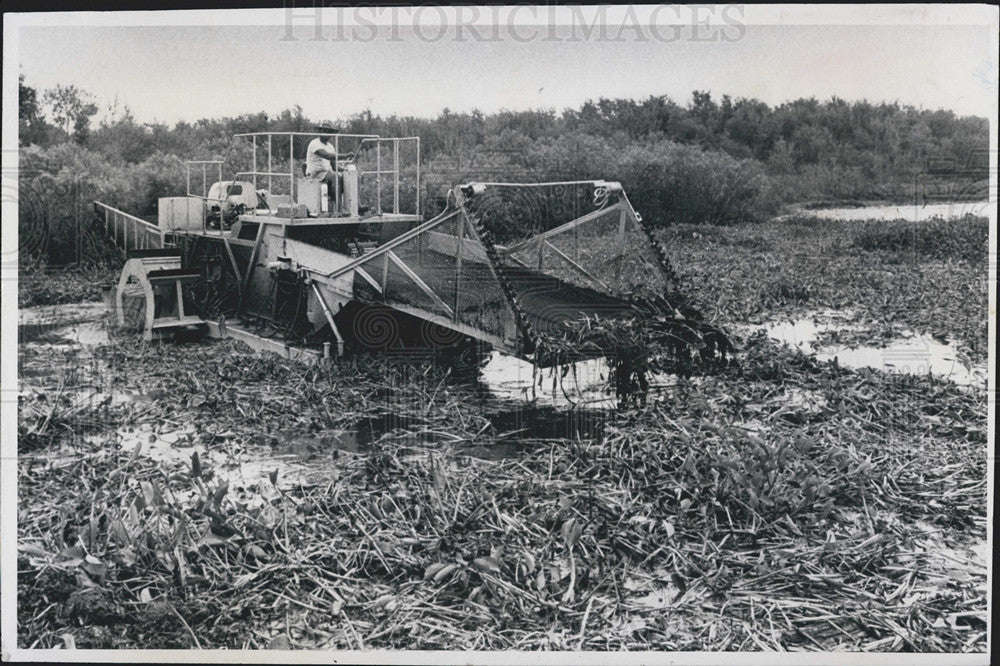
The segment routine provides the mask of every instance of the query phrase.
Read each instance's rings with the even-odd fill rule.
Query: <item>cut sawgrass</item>
[[[112,264],[110,266],[94,267],[51,268],[44,266],[28,266],[20,268],[18,278],[18,307],[23,308],[37,306],[75,303],[102,300],[105,290],[117,283],[121,266]]]
[[[983,550],[986,535],[987,393],[932,378],[844,370],[781,347],[758,335],[734,340],[743,350],[739,365],[653,389],[649,401],[601,417],[601,426],[566,439],[522,417],[528,407],[498,401],[434,368],[363,355],[328,368],[310,368],[247,352],[234,342],[145,346],[134,337],[117,337],[86,359],[48,347],[21,346],[21,426],[33,437],[19,458],[18,644],[23,647],[437,648],[450,649],[985,651],[986,564],[969,562],[968,548]],[[743,228],[677,227],[665,231],[665,246],[687,279],[684,289],[721,328],[823,308],[853,309],[876,336],[898,326],[960,338],[974,358],[986,357],[986,260],[957,251],[940,257],[869,224],[802,220]],[[299,486],[266,474],[255,484],[227,486],[225,472],[198,459],[160,464],[121,444],[123,432],[146,423],[155,433],[190,428],[200,449],[241,455],[374,420],[386,424],[365,455],[337,457],[324,481]],[[75,392],[83,385],[138,391],[149,397],[139,402],[59,403],[48,420],[44,396]],[[507,457],[489,461],[467,455],[510,440],[513,423],[520,445]],[[973,243],[983,221],[936,230]]]
[[[608,383],[622,407],[632,402],[643,403],[650,389],[650,377],[655,373],[671,373],[684,376],[715,371],[728,366],[732,360],[730,354],[734,349],[731,341],[720,329],[700,319],[686,317],[666,301],[659,298],[660,302],[648,300],[634,303],[632,313],[613,317],[587,316],[564,324],[559,328],[544,335],[536,347],[533,358],[543,367],[560,367],[565,375],[572,367],[572,362],[578,358],[605,357],[609,364]]]
[[[232,342],[149,346],[126,337],[95,351],[114,385],[161,397],[104,409],[102,434],[85,439],[63,436],[19,461],[18,645],[54,648],[70,638],[77,647],[274,647],[315,648],[983,651],[985,647],[985,570],[940,562],[933,543],[985,540],[986,395],[932,379],[845,371],[776,346],[759,335],[746,340],[742,366],[710,377],[679,380],[664,398],[610,417],[599,434],[571,439],[527,439],[519,455],[491,462],[462,455],[464,444],[488,445],[498,436],[489,419],[499,405],[434,369],[365,357],[338,366],[309,368],[243,351]],[[368,455],[341,457],[325,483],[291,487],[273,476],[237,489],[196,459],[176,464],[158,463],[117,445],[120,429],[147,421],[163,431],[192,424],[198,445],[224,450],[261,445],[388,414],[399,424],[372,443]],[[27,351],[24,367],[53,364],[52,355]]]

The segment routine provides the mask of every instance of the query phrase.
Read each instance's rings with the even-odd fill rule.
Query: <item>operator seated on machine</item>
[[[306,176],[324,181],[327,185],[327,193],[330,204],[328,210],[335,211],[335,192],[343,193],[343,183],[340,176],[338,161],[352,159],[353,155],[349,153],[339,154],[335,152],[334,145],[330,135],[340,132],[339,128],[326,124],[314,126],[314,129],[322,134],[311,140],[307,147],[306,164]]]

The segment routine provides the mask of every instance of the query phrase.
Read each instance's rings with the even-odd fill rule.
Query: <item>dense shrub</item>
[[[420,136],[422,214],[430,216],[440,211],[448,188],[468,180],[523,181],[602,179],[622,181],[636,209],[655,226],[677,223],[728,225],[770,217],[780,203],[812,201],[912,201],[929,156],[941,163],[942,184],[920,182],[922,190],[935,187],[934,195],[948,200],[983,200],[987,191],[985,177],[988,131],[987,119],[889,104],[803,99],[772,107],[753,99],[714,99],[706,92],[695,92],[686,106],[659,95],[644,100],[602,99],[587,102],[577,109],[455,113],[445,108],[436,118],[381,116],[365,111],[340,121],[345,133],[378,134],[385,137]],[[157,197],[185,193],[185,159],[223,159],[225,179],[251,168],[250,142],[233,140],[233,134],[245,132],[308,132],[314,123],[297,106],[273,117],[261,112],[173,125],[137,122],[127,110],[86,133],[68,134],[44,121],[36,90],[20,81],[22,231],[30,242],[21,257],[41,253],[52,263],[64,263],[80,220],[95,198],[139,216],[155,215]],[[404,210],[410,210],[417,191],[412,167],[399,187]],[[275,171],[284,172],[290,150],[287,140],[275,140]],[[291,150],[296,161],[302,160],[307,142],[303,136]],[[287,193],[287,179],[275,178],[273,191]],[[383,210],[391,210],[391,194],[383,184]],[[200,171],[192,180],[192,192],[202,193]],[[960,180],[946,174],[957,169],[967,175]],[[206,185],[218,177],[210,173]]]
[[[728,224],[765,219],[777,209],[777,203],[771,181],[759,163],[748,159],[739,160],[721,152],[710,152],[694,146],[662,140],[647,144],[627,143],[587,136],[561,138],[535,145],[527,164],[534,167],[537,180],[586,179],[618,180],[622,183],[634,207],[654,226],[676,223]]]
[[[111,161],[104,156],[72,143],[63,143],[44,149],[33,147],[22,149],[20,156],[19,185],[19,249],[22,262],[44,261],[54,265],[93,262],[101,257],[93,251],[94,240],[90,236],[90,224],[93,218],[93,201],[99,201],[133,214],[147,217],[155,215],[158,197],[183,194],[185,190],[184,163],[178,156],[157,153],[139,164]]]
[[[175,155],[156,153],[130,170],[126,170],[125,177],[134,179],[133,184],[137,189],[135,194],[139,198],[135,214],[147,216],[157,213],[158,198],[183,195],[186,191],[186,168],[183,160]]]
[[[651,223],[660,226],[672,222],[689,223],[730,224],[766,219],[776,211],[777,204],[770,181],[759,164],[750,159],[738,160],[724,153],[713,153],[691,146],[662,141],[647,147],[633,147],[622,155],[617,172],[634,204]]]

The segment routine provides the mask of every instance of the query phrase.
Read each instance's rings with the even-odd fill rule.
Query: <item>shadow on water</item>
[[[107,333],[101,323],[82,319],[70,321],[19,323],[18,328],[18,340],[20,344],[51,345],[80,346],[90,346],[102,344],[107,342]]]
[[[268,445],[241,443],[229,446],[206,446],[193,425],[169,432],[158,431],[153,423],[143,423],[133,428],[124,428],[115,433],[117,444],[123,449],[175,468],[190,469],[195,453],[199,458],[205,480],[221,479],[235,488],[252,488],[269,497],[282,488],[330,483],[339,476],[342,461],[356,455],[364,456],[379,447],[372,444],[388,436],[387,446],[409,447],[416,442],[439,443],[453,454],[487,460],[502,460],[524,456],[540,441],[596,437],[602,433],[609,413],[581,411],[559,411],[549,407],[505,410],[484,415],[489,422],[478,438],[452,448],[450,441],[442,442],[434,427],[426,420],[389,414],[361,419],[348,429],[308,433],[292,429],[276,432]],[[94,443],[103,435],[94,435]]]
[[[559,410],[551,406],[527,407],[485,414],[491,426],[487,430],[493,441],[476,442],[460,447],[459,453],[480,458],[493,460],[517,457],[527,452],[539,441],[554,440],[571,440],[595,438],[602,435],[611,412],[596,410]]]
[[[349,431],[350,435],[349,441],[342,443],[342,446],[354,447],[356,452],[366,452],[371,450],[371,444],[387,434],[401,431],[412,437],[416,435],[417,440],[426,441],[434,440],[429,434],[418,432],[421,428],[427,425],[427,421],[421,418],[393,413],[386,413],[380,415],[368,417],[357,420]]]
[[[457,448],[458,453],[486,459],[501,459],[520,456],[539,441],[567,439],[571,440],[601,437],[611,412],[596,410],[562,410],[549,406],[525,406],[507,410],[487,412],[484,416],[489,424],[476,439]],[[371,450],[373,443],[388,434],[396,432],[405,433],[409,439],[427,442],[437,441],[438,437],[434,432],[421,430],[429,423],[424,419],[394,414],[385,414],[356,421],[351,429],[329,437],[322,437],[318,444],[323,448],[332,448],[353,453],[365,453]]]
[[[300,430],[277,432],[267,446],[248,446],[226,452],[204,448],[196,434],[185,429],[164,432],[153,428],[125,429],[119,433],[122,446],[132,451],[140,442],[145,455],[167,463],[190,464],[191,455],[197,450],[220,470],[229,469],[237,479],[255,480],[272,466],[282,467],[282,474],[314,472],[343,453],[367,455],[381,439],[403,447],[416,443],[449,446],[459,438],[442,437],[441,424],[426,418],[396,413],[386,404],[386,412],[354,420],[343,428],[309,432]],[[472,392],[466,396],[474,421],[452,434],[470,438],[451,450],[459,454],[487,459],[501,459],[522,456],[539,441],[588,439],[601,436],[611,412],[590,408],[585,409],[562,400],[563,388],[547,398],[542,388],[537,399],[525,401],[526,387],[530,390],[535,373],[522,361],[494,353],[485,383],[477,372],[453,377],[455,383]],[[19,343],[45,348],[52,345],[83,349],[108,343],[105,305],[98,303],[61,308],[38,308],[20,313]],[[78,396],[80,400],[106,400],[112,406],[155,401],[162,396],[101,387]],[[564,390],[575,390],[585,398],[602,397],[606,386],[603,373],[587,366],[572,375],[572,385]],[[22,375],[47,376],[49,369],[23,368]],[[189,340],[201,338],[200,331],[192,331],[180,339]],[[544,374],[544,381],[551,382],[551,374]]]
[[[608,412],[597,410],[560,410],[551,406],[537,406],[520,408],[502,412],[486,414],[499,440],[562,439],[571,439],[597,437],[601,435],[608,418]]]

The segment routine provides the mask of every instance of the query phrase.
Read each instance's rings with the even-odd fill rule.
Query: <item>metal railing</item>
[[[416,192],[414,214],[420,214],[420,137],[383,138],[373,134],[354,134],[307,132],[255,132],[237,134],[233,136],[252,139],[252,170],[237,173],[235,177],[252,179],[255,191],[266,181],[268,193],[273,193],[274,179],[288,179],[288,194],[293,204],[298,202],[295,186],[296,178],[304,174],[296,171],[295,150],[295,137],[307,137],[328,136],[332,138],[334,153],[339,154],[343,140],[357,140],[357,146],[352,159],[339,161],[333,168],[346,164],[356,163],[358,155],[366,144],[373,144],[375,149],[375,169],[359,169],[359,197],[361,193],[361,179],[366,176],[375,176],[375,202],[364,202],[373,205],[377,213],[382,213],[383,189],[389,187],[382,176],[389,176],[391,181],[392,203],[392,213],[401,213],[400,190],[401,182],[400,143],[415,142]],[[338,179],[334,179],[334,190],[333,195],[335,210],[340,210],[342,193]],[[275,147],[276,139],[285,139],[289,143],[287,156],[277,156]],[[391,144],[390,154],[384,157],[391,160],[391,168],[383,168],[383,149],[386,144]],[[266,165],[263,156],[258,154],[266,148]]]
[[[129,250],[138,249],[156,249],[170,246],[165,240],[165,232],[156,225],[107,205],[99,202],[94,202],[95,213],[99,219],[103,220],[105,231],[119,249],[126,256]]]
[[[259,179],[267,178],[267,192],[273,193],[273,178],[283,179],[288,178],[288,193],[292,204],[297,203],[295,188],[296,178],[302,174],[296,174],[295,151],[295,137],[307,136],[314,138],[325,134],[317,132],[254,132],[233,135],[238,138],[250,138],[252,142],[252,170],[240,172],[235,177],[251,177],[255,191],[259,188]],[[284,157],[279,157],[279,165],[275,167],[275,138],[288,138],[287,171],[276,171],[275,168],[283,168]],[[325,135],[333,137],[334,144],[334,152],[340,154],[340,139],[363,139],[379,138],[375,135],[361,135],[331,133]],[[258,152],[266,145],[267,154],[266,170],[259,169],[264,164],[258,164]],[[337,210],[341,207],[339,183],[334,180],[334,202]]]
[[[211,184],[207,182],[207,170],[209,165],[215,165],[217,168],[217,178],[215,182],[222,182],[222,165],[225,163],[221,160],[195,160],[186,162],[186,195],[189,197],[196,197],[207,201],[209,189]],[[191,192],[191,166],[202,166],[202,187],[200,196]]]
[[[372,170],[359,170],[359,178],[369,175],[374,175],[376,180],[376,209],[379,213],[383,213],[382,202],[382,176],[386,174],[392,174],[392,188],[393,200],[392,213],[400,214],[400,157],[399,152],[400,142],[415,142],[415,195],[414,214],[420,214],[420,137],[407,137],[385,138],[376,137],[372,139],[366,139],[359,143],[358,152],[364,143],[371,141],[375,142],[376,158],[376,168]],[[382,144],[391,144],[392,169],[382,169]]]

